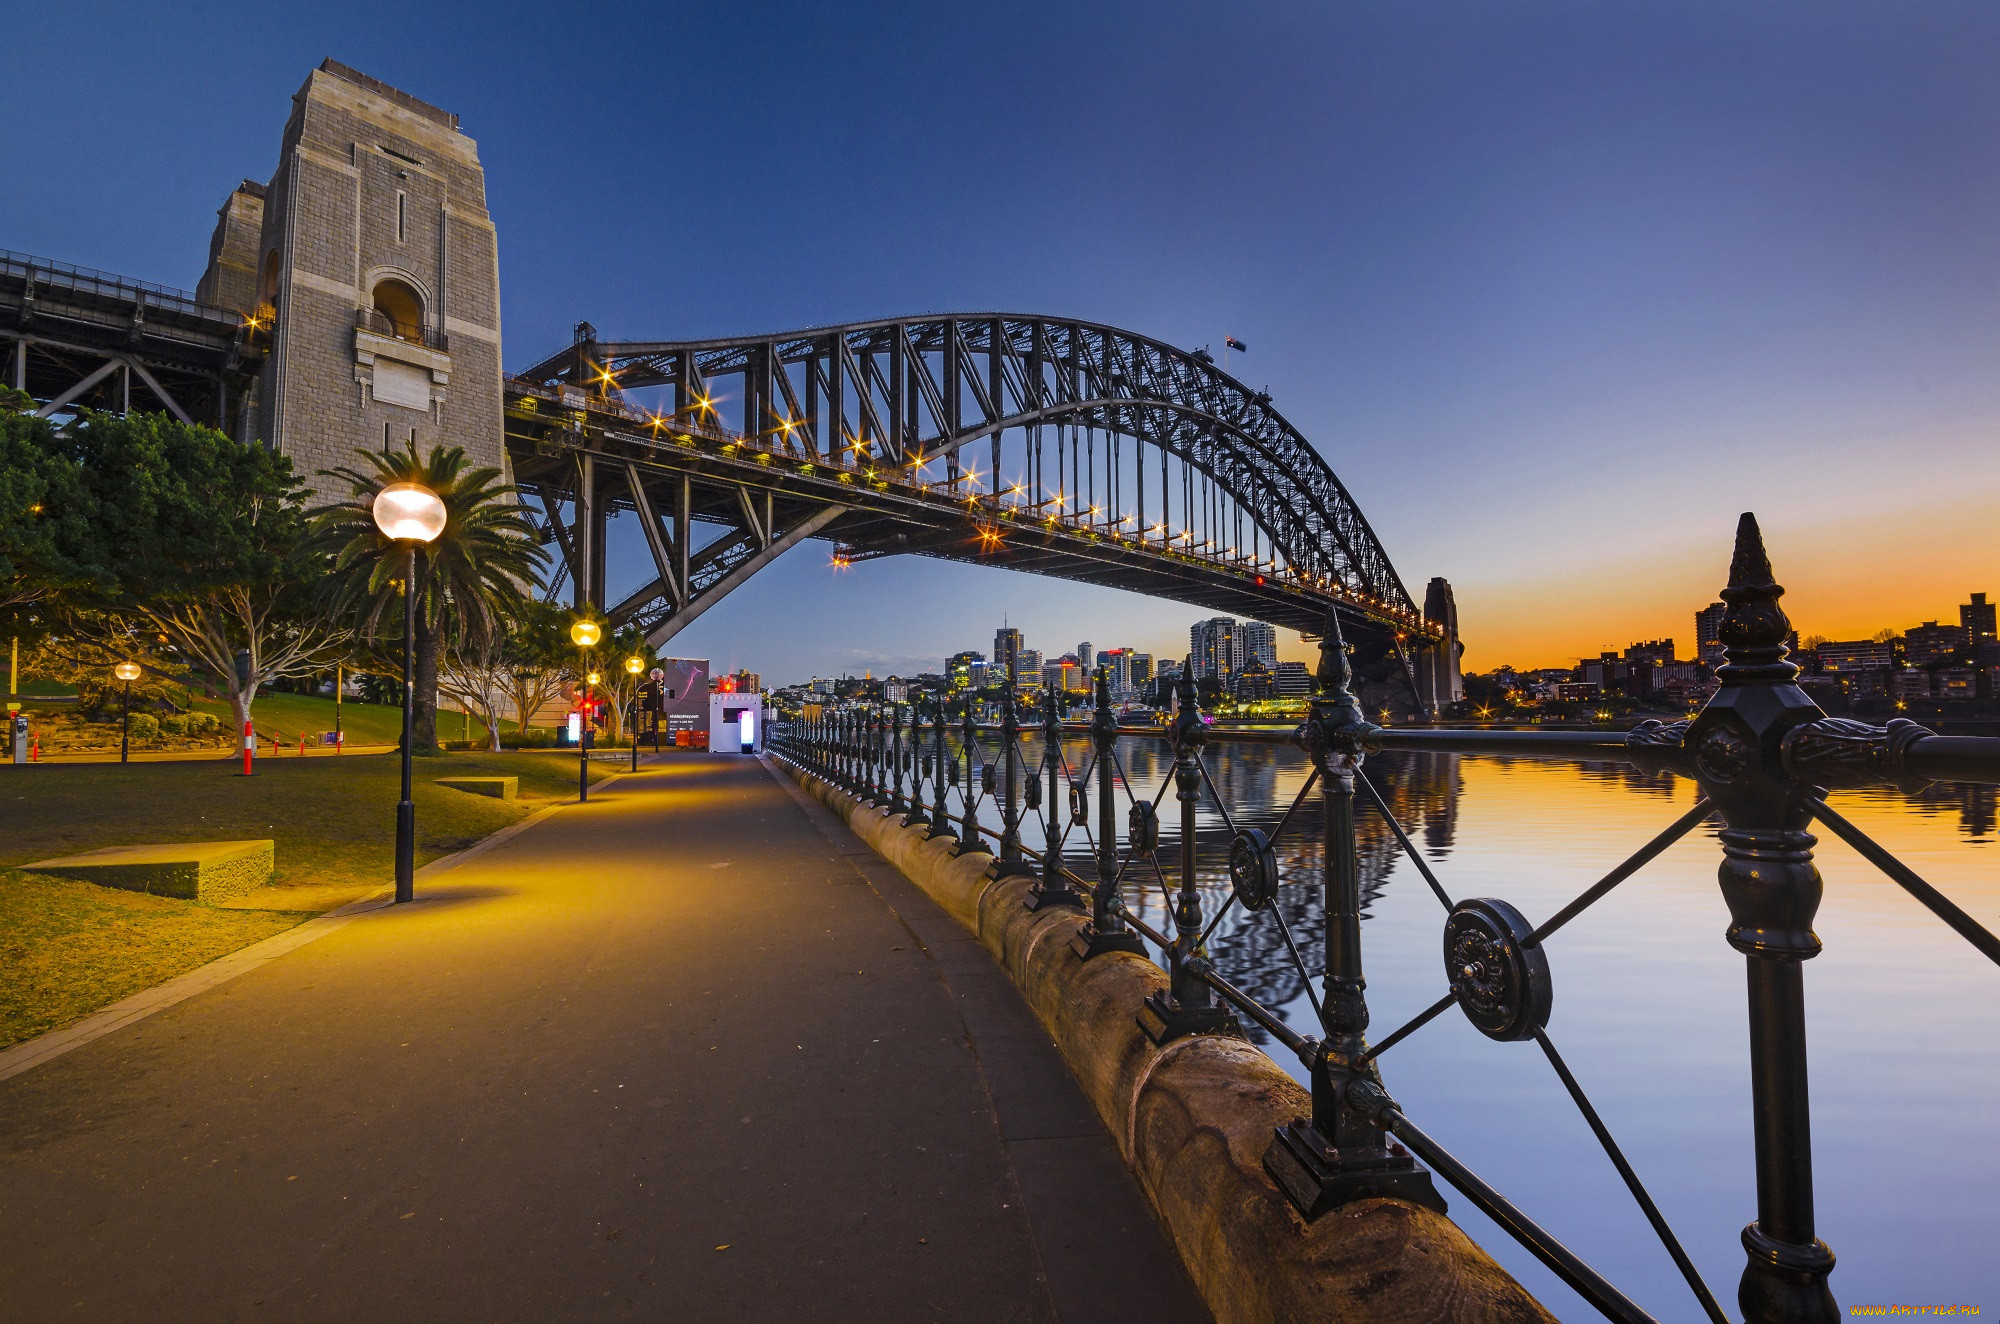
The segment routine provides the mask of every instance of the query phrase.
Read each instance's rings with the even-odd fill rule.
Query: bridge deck
[[[1087,1105],[1010,984],[974,942],[828,817],[750,761],[686,756],[626,780],[421,886],[416,905],[379,911],[234,981],[0,1084],[0,1279],[19,1318],[548,1318],[1073,1320],[1206,1318]]]

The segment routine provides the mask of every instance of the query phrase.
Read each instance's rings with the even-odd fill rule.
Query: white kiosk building
[[[716,753],[762,754],[765,750],[765,728],[763,699],[760,693],[740,693],[729,690],[715,690],[709,694],[709,751]]]

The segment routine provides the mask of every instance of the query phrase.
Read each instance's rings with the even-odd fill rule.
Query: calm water
[[[2000,1234],[1993,1179],[2000,1134],[2000,971],[1843,844],[1823,834],[1818,850],[1827,890],[1817,925],[1826,952],[1807,965],[1819,1233],[1840,1258],[1831,1281],[1840,1303],[1959,1303],[2000,1311],[2000,1269],[1988,1249]],[[1684,839],[1549,941],[1556,995],[1549,1033],[1731,1317],[1743,1256],[1737,1234],[1754,1213],[1743,959],[1726,946],[1713,828]],[[1410,1117],[1663,1321],[1703,1316],[1537,1047],[1488,1041],[1453,1009],[1382,1058],[1383,1080]],[[1505,898],[1539,923],[1693,804],[1693,784],[1611,765],[1575,766],[1485,756],[1378,756],[1367,769],[1452,896]],[[1440,949],[1443,909],[1371,810],[1361,809],[1365,946],[1373,1036],[1379,1039],[1447,991]],[[1994,793],[1954,787],[1921,797],[1845,792],[1833,804],[1989,927],[2000,918]],[[1210,944],[1220,971],[1308,1033],[1318,1029],[1275,922],[1232,910]],[[1214,744],[1208,763],[1238,825],[1273,826],[1310,771],[1290,746]],[[1317,816],[1308,805],[1287,830],[1277,852],[1289,883],[1279,903],[1316,978],[1322,930]],[[1442,1181],[1454,1219],[1565,1320],[1597,1315]],[[1171,772],[1164,742],[1127,737],[1118,749],[1134,791],[1149,799]],[[1208,805],[1199,825],[1207,915],[1226,893],[1226,828]],[[1156,880],[1128,873],[1128,903],[1164,932],[1171,922]],[[1085,877],[1095,876],[1082,828],[1073,831],[1064,854]],[[1162,862],[1176,860],[1177,805],[1167,792]],[[1304,1069],[1253,1027],[1252,1032],[1296,1076]],[[1065,750],[1074,769],[1089,759],[1081,740]],[[1040,831],[1028,820],[1023,839],[1039,850]]]

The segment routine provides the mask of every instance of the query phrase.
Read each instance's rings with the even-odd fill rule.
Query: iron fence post
[[[1000,846],[1000,858],[995,870],[995,877],[1034,875],[1034,871],[1023,856],[1019,831],[1021,813],[1017,780],[1017,765],[1019,761],[1018,660],[1010,654],[1007,663],[1006,687],[1002,701],[1003,768],[1002,809],[1003,828]]]
[[[946,789],[947,763],[945,738],[947,722],[946,697],[941,689],[933,696],[932,729],[932,766],[933,808],[926,836],[930,839],[956,840],[949,815]]]
[[[1745,513],[1739,524],[1728,584],[1721,595],[1728,608],[1719,632],[1724,651],[1719,690],[1687,728],[1681,747],[1692,756],[1695,777],[1724,819],[1719,883],[1732,918],[1726,940],[1746,957],[1758,1217],[1741,1233],[1748,1260],[1737,1299],[1748,1324],[1831,1324],[1840,1314],[1827,1281],[1835,1258],[1815,1232],[1803,964],[1822,949],[1812,926],[1823,890],[1807,828],[1817,790],[1786,769],[1782,745],[1793,729],[1823,716],[1795,681],[1799,669],[1787,659],[1790,628],[1754,515]]]
[[[1230,1009],[1216,1004],[1212,990],[1197,973],[1208,964],[1200,945],[1203,916],[1197,882],[1198,807],[1204,779],[1199,759],[1206,740],[1193,673],[1192,655],[1185,661],[1177,689],[1178,711],[1172,730],[1175,786],[1180,810],[1180,880],[1174,908],[1175,941],[1168,951],[1170,986],[1147,997],[1137,1018],[1141,1027],[1156,1046],[1191,1033],[1235,1033],[1239,1031]]]
[[[1032,912],[1052,905],[1085,910],[1088,900],[1072,886],[1062,866],[1060,843],[1063,836],[1056,831],[1056,819],[1062,799],[1059,790],[1059,774],[1062,762],[1062,727],[1056,692],[1045,681],[1042,696],[1043,765],[1047,772],[1047,795],[1043,810],[1044,844],[1040,879],[1031,889],[1023,905]]]
[[[902,788],[903,760],[902,731],[902,706],[893,702],[889,707],[889,746],[888,751],[890,790],[888,808],[892,814],[903,812],[906,808]]]
[[[963,807],[961,843],[967,851],[979,848],[979,829],[976,810],[977,787],[975,783],[974,757],[976,748],[974,719],[969,692],[960,728],[964,760]]]
[[[1118,735],[1116,717],[1111,708],[1108,668],[1096,669],[1092,734],[1097,777],[1098,823],[1096,846],[1097,881],[1093,890],[1091,920],[1072,938],[1072,948],[1082,960],[1112,951],[1123,951],[1145,956],[1145,947],[1137,935],[1128,929],[1121,914],[1116,817],[1115,743]]]
[[[1346,1092],[1357,1080],[1382,1085],[1374,1062],[1354,1065],[1366,1052],[1369,1017],[1362,950],[1360,861],[1355,826],[1355,783],[1368,733],[1380,729],[1367,722],[1351,689],[1351,667],[1337,618],[1331,611],[1323,634],[1312,710],[1295,737],[1319,771],[1324,848],[1323,879],[1326,918],[1321,1007],[1322,1038],[1310,1063],[1312,1115],[1279,1127],[1263,1158],[1265,1168],[1307,1220],[1360,1198],[1394,1197],[1443,1211],[1446,1207],[1427,1172],[1368,1115],[1346,1106]]]
[[[903,821],[905,827],[928,826],[928,810],[923,795],[925,757],[924,756],[923,729],[924,708],[922,694],[918,693],[911,702],[910,748],[906,755],[911,775],[911,789],[908,812]]]

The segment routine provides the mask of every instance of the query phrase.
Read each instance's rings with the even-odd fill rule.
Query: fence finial
[[[1728,584],[1720,594],[1729,607],[1719,631],[1725,659],[1716,676],[1725,684],[1753,681],[1790,681],[1798,675],[1799,667],[1786,660],[1791,623],[1778,603],[1785,589],[1776,582],[1754,513],[1746,512],[1740,517]]]

